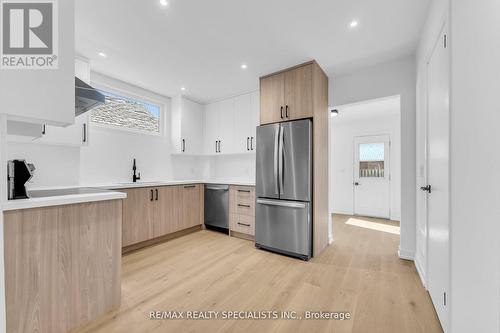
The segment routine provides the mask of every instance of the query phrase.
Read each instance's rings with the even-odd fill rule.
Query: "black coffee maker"
[[[28,163],[24,160],[11,160],[7,162],[8,186],[8,199],[11,200],[20,199],[24,199],[28,198],[28,197],[25,185],[32,177],[35,170],[35,168],[33,164]]]

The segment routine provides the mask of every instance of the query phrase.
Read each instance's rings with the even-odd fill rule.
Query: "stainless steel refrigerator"
[[[312,121],[307,119],[274,124],[264,125],[257,127],[256,173],[256,205],[255,238],[257,247],[307,260],[311,258],[312,250]]]

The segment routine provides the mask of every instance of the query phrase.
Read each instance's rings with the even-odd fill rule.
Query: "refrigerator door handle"
[[[278,164],[279,164],[278,168],[279,168],[278,176],[279,180],[279,189],[280,195],[284,193],[284,186],[283,182],[284,174],[284,155],[283,157],[284,151],[284,146],[283,148],[284,142],[284,128],[280,124],[279,150],[278,154],[279,156],[279,160]]]
[[[279,140],[280,126],[278,126],[276,131],[275,132],[274,152],[274,174],[275,190],[275,194],[279,195],[278,183],[278,179],[279,175],[278,170],[279,165],[278,161],[279,155],[278,157],[279,149]]]
[[[261,199],[257,199],[257,203],[259,204],[284,207],[294,208],[298,208],[302,209],[306,208],[306,203],[297,202],[283,201],[271,200]]]

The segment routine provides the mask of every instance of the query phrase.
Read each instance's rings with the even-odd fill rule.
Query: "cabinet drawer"
[[[233,212],[233,213],[237,215],[254,216],[255,214],[255,205],[253,202],[249,203],[240,203],[236,202],[235,205]]]
[[[253,216],[255,215],[255,191],[253,187],[247,187],[231,186],[230,208],[230,212],[234,214],[240,215]]]
[[[253,216],[239,215],[235,214],[231,214],[231,230],[237,232],[246,234],[254,236],[255,232],[255,219]]]
[[[254,188],[239,187],[235,187],[234,189],[236,196],[236,201],[240,203],[250,203],[254,201],[255,201],[255,192]]]

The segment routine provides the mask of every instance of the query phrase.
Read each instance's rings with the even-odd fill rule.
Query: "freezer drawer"
[[[312,252],[312,235],[311,212],[310,203],[306,202],[287,201],[281,200],[261,199],[257,199],[256,210],[255,235],[256,246],[270,250],[310,260]]]

